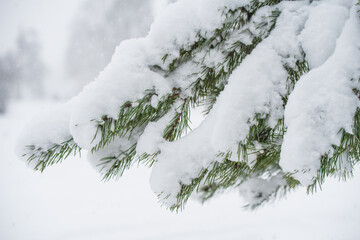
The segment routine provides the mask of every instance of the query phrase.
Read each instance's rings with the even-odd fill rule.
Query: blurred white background
[[[87,163],[85,158],[70,158],[60,164],[47,169],[44,173],[34,172],[13,155],[15,142],[25,122],[35,113],[56,103],[65,101],[78,93],[85,84],[95,79],[97,75],[106,65],[119,42],[128,38],[145,36],[154,18],[170,1],[164,0],[66,0],[59,1],[33,0],[0,0],[0,195],[0,239],[9,240],[17,239],[24,240],[54,239],[58,240],[157,239],[242,239],[246,240],[261,239],[331,239],[351,240],[360,239],[360,194],[358,190],[360,182],[360,168],[356,169],[354,178],[345,182],[329,179],[321,192],[307,196],[304,189],[291,194],[287,198],[265,206],[255,211],[247,211],[242,208],[243,202],[235,190],[218,197],[203,205],[191,199],[183,213],[172,213],[159,205],[149,186],[149,170],[142,167],[132,169],[117,181],[102,182],[100,177]]]

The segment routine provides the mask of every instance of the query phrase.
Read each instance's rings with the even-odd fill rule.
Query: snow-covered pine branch
[[[171,5],[155,20],[147,37],[123,41],[117,48],[111,62],[94,82],[85,87],[79,95],[64,105],[60,105],[29,123],[19,141],[17,153],[35,168],[42,170],[47,166],[62,160],[72,153],[86,148],[91,164],[107,179],[118,177],[136,161],[152,166],[151,186],[162,202],[172,209],[181,209],[194,191],[203,200],[207,200],[217,193],[231,187],[239,190],[252,208],[302,184],[312,190],[323,183],[325,177],[331,175],[345,178],[352,174],[352,168],[360,160],[360,106],[359,102],[360,62],[360,18],[358,1],[348,0],[296,1],[267,0],[181,0]],[[199,127],[193,130],[189,128],[190,114],[193,108],[206,105],[205,117]]]

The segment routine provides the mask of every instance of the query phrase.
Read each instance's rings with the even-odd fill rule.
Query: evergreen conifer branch
[[[137,144],[136,143],[124,151],[121,152],[115,156],[111,156],[105,157],[100,159],[100,163],[96,166],[101,168],[98,170],[104,174],[102,176],[104,181],[108,181],[115,178],[116,179],[120,178],[123,175],[124,171],[128,169],[136,163],[144,165],[151,168],[156,161],[157,156],[160,154],[160,151],[156,152],[157,153],[149,154],[145,153],[139,156],[136,152],[136,148]]]
[[[124,151],[121,151],[118,155],[114,156],[107,157],[100,159],[99,165],[97,165],[101,167],[100,172],[106,171],[104,175],[103,176],[103,180],[109,180],[113,178],[117,178],[121,177],[126,169],[129,169],[134,162],[134,159],[136,155],[136,144],[133,144],[131,147]],[[108,168],[109,164],[111,166]]]
[[[169,74],[177,69],[182,64],[193,58],[197,54],[204,50],[208,53],[212,49],[218,48],[224,45],[234,31],[238,31],[245,27],[245,25],[249,23],[251,19],[258,9],[264,6],[271,6],[281,2],[280,0],[272,1],[267,0],[260,3],[257,1],[253,1],[247,6],[237,8],[233,10],[231,9],[223,12],[225,19],[221,27],[214,30],[213,34],[209,37],[207,32],[202,35],[199,31],[196,36],[197,40],[188,47],[184,46],[178,51],[178,56],[170,60],[171,56],[169,54],[165,54],[162,59],[163,63],[170,62],[167,67]],[[275,26],[277,17],[282,13],[278,10],[274,10],[269,18],[270,27],[266,21],[258,23],[257,28],[269,28],[262,32],[260,36],[253,38],[261,38],[256,40],[252,40],[256,43],[260,42],[262,38],[268,36]],[[234,58],[238,59],[242,56],[249,54],[255,46],[249,47],[244,44],[244,48],[241,52],[243,53],[239,56],[234,56]],[[254,34],[248,29],[246,28],[242,31],[247,31],[251,34]],[[235,65],[237,66],[237,64],[232,64],[230,68]],[[229,61],[226,57],[224,61]]]
[[[34,161],[36,162],[35,167],[34,165],[34,170],[43,172],[47,167],[60,162],[65,159],[71,154],[75,155],[79,154],[80,156],[81,148],[74,142],[73,138],[69,138],[69,139],[61,143],[57,144],[52,144],[48,149],[44,149],[41,147],[37,147],[34,145],[27,145],[26,147],[30,153],[26,154],[23,154],[23,158],[28,155],[27,161],[30,163]]]
[[[254,124],[250,126],[249,132],[245,141],[239,142],[237,153],[238,162],[229,160],[234,153],[230,151],[223,153],[219,153],[218,157],[222,157],[223,160],[214,164],[212,170],[204,169],[198,174],[198,178],[193,179],[190,185],[182,184],[177,197],[177,203],[169,208],[172,210],[179,210],[183,208],[193,191],[203,191],[203,202],[212,197],[217,191],[226,189],[232,186],[238,186],[249,177],[255,174],[275,171],[280,171],[279,163],[282,139],[286,130],[283,118],[279,119],[277,125],[272,128],[268,125],[269,115],[256,114],[252,121]],[[309,66],[303,53],[303,59],[297,60],[293,68],[285,64],[284,67],[288,74],[287,81],[287,93],[283,98],[283,105],[285,106],[288,96],[301,76],[309,71]],[[261,203],[269,201],[280,193],[284,194],[289,190],[298,186],[300,183],[287,174],[284,178],[288,183],[288,185],[282,185],[277,187],[273,194],[264,199],[258,204],[247,206],[253,208],[261,205]],[[249,155],[255,155],[255,162],[248,162]]]
[[[117,120],[106,116],[103,117],[102,121],[98,121],[98,125],[97,130],[94,136],[93,141],[96,139],[98,134],[102,134],[99,143],[94,147],[92,149],[93,152],[103,148],[107,145],[117,137],[122,137],[127,134],[131,136],[133,130],[137,127],[145,125],[151,121],[156,121],[167,113],[178,98],[179,98],[181,89],[177,88],[173,88],[172,93],[162,97],[155,108],[151,104],[151,98],[156,95],[157,95],[154,90],[148,90],[148,93],[141,99],[134,102],[135,103],[129,102],[125,103],[121,108]]]
[[[156,162],[162,148],[155,148],[154,152],[138,154],[135,147],[140,146],[139,136],[144,137],[144,142],[174,144],[170,142],[180,139],[190,127],[191,107],[206,106],[205,115],[210,113],[220,94],[224,91],[230,77],[233,73],[263,40],[269,37],[276,25],[281,12],[276,5],[282,0],[265,0],[261,1],[251,0],[249,4],[235,9],[223,8],[223,25],[210,32],[198,31],[193,42],[183,44],[175,55],[168,53],[162,56],[163,65],[149,65],[150,70],[159,74],[171,82],[172,91],[160,97],[155,86],[145,91],[140,99],[123,103],[116,118],[105,115],[93,121],[98,125],[92,141],[94,146],[90,149],[92,153],[98,152],[105,153],[98,164],[104,180],[119,177],[136,162],[151,167]],[[177,202],[168,208],[177,211],[183,209],[188,199],[194,192],[199,193],[204,202],[216,194],[229,188],[240,188],[252,180],[268,180],[277,177],[270,192],[259,191],[255,201],[246,207],[253,209],[301,185],[293,174],[284,172],[280,166],[280,154],[286,129],[284,117],[273,118],[282,112],[277,110],[275,116],[270,112],[254,113],[246,118],[249,129],[246,137],[224,151],[207,157],[212,163],[198,171],[197,176],[186,183],[180,182],[180,190],[175,197]],[[354,165],[360,161],[360,109],[356,109],[352,132],[346,132],[344,128],[339,131],[341,138],[339,146],[334,145],[332,150],[320,157],[321,166],[316,178],[308,188],[308,192],[313,192],[324,183],[326,177],[333,176],[345,179],[351,176]],[[280,85],[282,90],[276,90],[282,99],[275,107],[284,109],[288,102],[288,98],[300,78],[310,70],[305,53],[299,45],[300,54],[289,52],[279,54],[282,60],[283,69],[287,72],[286,86]],[[30,151],[26,154],[29,162],[36,161],[35,170],[43,171],[46,167],[61,161],[72,153],[80,153],[80,148],[70,136],[67,141],[51,145],[48,150],[32,145],[27,147]],[[109,156],[106,148],[113,140],[118,145],[131,147]],[[154,132],[158,133],[160,128],[160,136],[156,135],[160,140],[146,135]],[[160,121],[172,115],[174,117],[166,124]],[[188,73],[188,63],[192,69],[198,69],[198,72]],[[159,198],[165,199],[171,196],[164,192]],[[266,6],[272,6],[263,13],[259,10]],[[360,98],[360,91],[354,88],[354,93]],[[271,99],[266,103],[273,107]],[[259,18],[258,13],[267,15]],[[163,166],[159,160],[159,170]],[[146,128],[149,123],[158,121]],[[274,37],[278,36],[278,32],[274,32]],[[173,149],[169,148],[170,157]],[[274,46],[275,51],[282,52]],[[302,18],[299,13],[296,17]],[[145,130],[150,130],[142,135]],[[275,39],[271,38],[268,43]]]
[[[207,96],[211,95],[215,92],[219,93],[219,83],[223,87],[231,73],[241,62],[256,46],[262,39],[261,37],[254,37],[253,42],[249,47],[239,41],[232,44],[229,50],[226,50],[224,61],[218,65],[222,68],[215,77],[215,68],[210,68],[202,64],[204,79],[198,79],[199,86],[195,83],[190,86],[192,89],[192,96],[183,96],[184,101],[179,110],[164,131],[164,139],[171,141],[180,138],[189,127],[190,105],[198,105]],[[162,98],[155,109],[151,104],[151,97],[158,94],[153,90],[148,90],[143,98],[138,100],[134,103],[130,102],[126,102],[121,108],[118,118],[114,119],[104,115],[101,121],[97,121],[98,125],[93,141],[100,135],[100,141],[92,148],[92,152],[98,151],[107,145],[117,137],[122,137],[126,135],[130,138],[134,129],[141,126],[146,126],[148,122],[156,121],[166,114],[175,102],[180,96],[181,88],[173,88],[173,92]],[[179,58],[175,59],[170,63],[168,72],[164,76],[169,76],[179,66],[192,58],[206,47],[208,52],[211,49],[225,44],[227,39],[233,30],[239,29],[249,22],[251,18],[257,9],[250,7],[246,14],[241,13],[241,9],[226,13],[227,22],[224,23],[222,29],[216,29],[213,37],[207,40],[198,33],[198,41],[192,44],[189,49],[181,48],[179,51]],[[272,29],[280,12],[276,10],[271,13],[271,24],[270,28]],[[104,163],[109,164],[111,160],[115,160],[115,157],[108,157]],[[264,27],[268,24],[260,23],[259,29]],[[262,31],[265,37],[270,33],[267,31]],[[165,62],[168,56],[164,54],[163,61]],[[122,171],[111,170],[111,172],[122,173]],[[114,176],[117,174],[107,174],[106,176]],[[158,67],[162,72],[167,72]],[[131,158],[126,158],[128,162]],[[119,165],[114,163],[114,167]],[[235,18],[235,14],[238,14]]]
[[[152,167],[153,165],[156,161],[157,156],[160,154],[160,151],[157,152],[152,154],[144,153],[142,155],[138,156],[138,162],[144,164],[145,166]]]
[[[165,128],[163,138],[169,141],[173,141],[180,138],[185,131],[186,134],[187,129],[190,129],[189,123],[190,121],[190,109],[191,105],[189,100],[187,99],[189,98],[185,98],[184,100],[183,98],[183,102],[179,107],[169,125]]]
[[[249,134],[245,143],[239,143],[238,156],[239,162],[235,162],[228,160],[233,153],[229,152],[219,154],[218,156],[225,156],[222,162],[216,162],[211,170],[203,169],[198,175],[189,185],[182,184],[181,189],[177,196],[177,203],[169,208],[171,210],[179,211],[183,208],[193,191],[201,192],[203,201],[210,199],[217,191],[241,185],[238,181],[242,182],[253,174],[266,172],[274,169],[281,170],[279,163],[282,138],[286,130],[284,126],[284,119],[280,119],[277,126],[273,129],[266,125],[268,115],[264,118],[258,116],[254,119],[256,123],[250,127]],[[359,162],[360,156],[360,110],[358,109],[354,117],[354,123],[353,132],[349,133],[342,129],[339,134],[342,134],[341,142],[339,146],[333,146],[334,152],[331,157],[327,154],[321,158],[321,168],[317,177],[312,185],[308,186],[308,192],[315,192],[317,186],[321,187],[327,176],[336,176],[345,180],[352,175],[353,166]],[[287,95],[283,97],[284,105],[285,106],[288,96],[301,76],[309,71],[309,67],[304,54],[303,55],[304,59],[296,61],[295,68],[284,65],[285,69],[288,73]],[[272,194],[255,204],[250,204],[246,206],[252,209],[262,205],[263,203],[285,194],[289,191],[299,186],[300,182],[292,177],[289,173],[282,175],[286,181],[286,185],[279,185]],[[252,167],[247,164],[248,153],[253,154],[257,154],[256,160]],[[254,148],[254,142],[261,143],[264,148],[260,149]],[[360,97],[359,90],[354,89],[354,92]],[[343,173],[340,176],[339,171]]]
[[[221,45],[222,53],[224,56],[224,60],[216,66],[212,67],[204,65],[201,66],[202,70],[198,79],[190,85],[192,91],[193,97],[195,103],[204,102],[207,107],[204,113],[208,114],[216,101],[217,97],[222,91],[227,83],[227,80],[232,73],[251,52],[258,44],[270,34],[273,29],[280,14],[280,10],[274,10],[270,16],[269,15],[271,25],[269,27],[267,22],[260,22],[257,28],[268,28],[265,32],[265,29],[259,36],[255,36],[248,28],[237,30],[241,32],[249,32],[253,37],[251,44],[246,44],[240,41],[228,42],[229,34],[224,34],[227,36],[220,38],[222,39],[215,44],[218,49]],[[240,18],[234,21],[238,21],[242,23],[235,25],[240,28],[240,26],[245,27],[245,24],[249,22],[251,18],[246,20]],[[212,45],[208,46],[208,51],[216,47]],[[203,65],[203,62],[198,63]]]

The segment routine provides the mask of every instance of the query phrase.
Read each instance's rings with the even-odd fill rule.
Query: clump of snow
[[[214,106],[212,115],[216,117],[211,125],[213,132],[211,138],[211,143],[213,147],[221,151],[226,151],[231,146],[235,145],[240,141],[245,139],[248,134],[249,128],[251,124],[248,120],[253,118],[256,113],[264,114],[271,112],[276,116],[281,116],[281,113],[276,113],[276,111],[283,111],[279,107],[282,103],[281,94],[284,94],[287,75],[282,65],[281,58],[277,53],[266,44],[263,44],[255,49],[252,54],[245,59],[238,69],[233,72],[229,79],[229,82],[225,89]]]
[[[161,75],[149,69],[144,52],[146,52],[144,39],[123,41],[116,50],[111,62],[94,82],[85,87],[83,91],[73,100],[74,110],[71,115],[70,126],[71,132],[76,142],[83,148],[90,149],[98,143],[92,140],[95,134],[97,124],[95,120],[100,120],[103,115],[117,119],[121,106],[127,101],[134,101],[143,97],[145,90],[155,88],[158,95],[160,97],[169,92],[171,92],[171,88],[167,80]]]
[[[349,9],[341,5],[336,4],[332,3],[322,3],[312,9],[308,20],[306,24],[304,29],[299,37],[302,43],[302,46],[306,54],[307,58],[310,68],[314,68],[318,67],[326,61],[333,53],[335,49],[336,41],[340,34],[345,22],[349,16]]]
[[[155,153],[160,150],[159,149],[159,145],[165,142],[165,139],[163,138],[164,130],[171,120],[173,112],[174,111],[170,111],[167,115],[155,122],[150,122],[147,126],[142,134],[138,140],[136,150],[137,154],[140,156],[145,153]]]
[[[57,144],[63,143],[68,140],[72,137],[70,133],[69,126],[69,120],[71,111],[71,107],[68,102],[67,104],[59,104],[50,108],[44,109],[47,110],[37,113],[33,117],[25,126],[21,134],[18,139],[15,151],[17,156],[25,161],[33,154],[32,148],[37,149],[41,149],[41,151],[45,151],[50,148]],[[37,165],[37,161],[31,161],[28,165],[32,168]]]
[[[325,154],[332,154],[332,145],[339,145],[341,139],[340,128],[348,132],[352,131],[353,118],[356,110],[360,105],[357,96],[353,94],[352,90],[355,86],[359,88],[359,83],[351,81],[351,79],[358,79],[360,74],[360,21],[357,11],[358,7],[352,7],[349,18],[343,27],[340,35],[336,42],[336,46],[333,54],[321,65],[302,77],[296,85],[294,90],[290,96],[288,103],[285,109],[285,123],[288,128],[282,146],[280,164],[284,171],[294,173],[294,177],[299,180],[302,184],[307,185],[311,184],[320,167],[320,157]],[[316,34],[311,37],[316,39]]]
[[[253,177],[240,184],[239,189],[239,191],[242,197],[247,203],[251,205],[255,205],[259,204],[265,200],[269,199],[270,195],[275,193],[276,190],[280,187],[286,185],[286,181],[283,179],[281,175],[276,175],[270,177],[266,179],[259,177]]]
[[[159,65],[162,56],[165,54],[170,54],[176,57],[178,54],[178,49],[183,46],[186,48],[196,40],[196,34],[199,33],[204,35],[213,31],[222,25],[224,17],[221,13],[225,6],[229,9],[233,9],[250,3],[250,0],[215,0],[211,1],[205,0],[199,0],[195,1],[191,0],[182,0],[168,6],[168,8],[161,14],[156,17],[148,36],[149,41],[152,45],[152,49],[156,51],[161,50],[160,52],[154,54],[154,56],[158,55]]]

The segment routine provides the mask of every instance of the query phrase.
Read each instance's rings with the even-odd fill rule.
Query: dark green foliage
[[[221,93],[227,83],[228,78],[236,67],[240,65],[244,58],[252,52],[252,51],[262,39],[259,37],[255,37],[250,45],[247,45],[239,41],[233,43],[231,47],[227,50],[224,49],[223,52],[225,59],[219,66],[213,67],[209,67],[205,65],[201,66],[203,70],[200,74],[199,78],[194,82],[192,83],[190,87],[192,91],[192,99],[194,103],[198,103],[202,100],[206,99],[207,109],[205,113],[208,114],[216,100],[217,96]]]
[[[213,101],[207,101],[208,107],[207,113],[209,112],[218,95],[223,89],[227,82],[228,78],[236,67],[241,63],[246,56],[250,54],[257,45],[259,43],[270,34],[276,23],[276,19],[280,16],[280,11],[274,10],[269,17],[270,26],[266,21],[258,23],[258,28],[264,28],[264,31],[258,36],[254,35],[246,26],[258,8],[256,7],[249,7],[249,9],[242,7],[234,10],[230,10],[225,14],[226,18],[221,28],[215,29],[213,35],[207,38],[198,33],[197,36],[198,40],[187,49],[181,48],[178,57],[173,59],[168,66],[169,72],[175,71],[178,66],[192,59],[203,51],[204,56],[203,60],[195,63],[201,66],[202,71],[196,75],[199,75],[198,79],[189,86],[192,92],[191,100],[195,104],[201,103],[201,101],[210,97]],[[249,33],[253,36],[252,44],[247,45],[239,41],[230,44],[230,47],[227,47],[228,41],[231,35],[234,31],[241,31]],[[204,64],[204,60],[209,53],[214,49],[220,50],[224,56],[224,60],[216,66],[208,66]],[[167,53],[163,58],[163,62],[170,57]]]
[[[139,164],[140,163],[146,165],[144,166],[152,167],[153,165],[156,161],[157,155],[160,154],[160,151],[157,152],[152,154],[144,153],[138,157]]]
[[[287,82],[288,80],[287,87],[287,95],[289,95],[292,91],[294,88],[296,83],[300,78],[301,76],[309,71],[309,66],[306,60],[305,61],[306,57],[304,52],[302,52],[302,59],[296,61],[294,69],[286,64],[284,64],[284,67],[288,74]],[[286,98],[285,103],[286,105],[287,99],[287,98]]]
[[[161,98],[155,109],[151,104],[151,98],[156,95],[157,95],[154,90],[149,90],[147,94],[143,98],[138,100],[134,103],[130,102],[125,103],[121,108],[117,119],[110,118],[106,116],[103,117],[102,121],[98,121],[98,128],[95,134],[94,139],[95,141],[97,134],[101,134],[101,138],[99,142],[91,151],[97,151],[103,148],[117,137],[123,137],[127,135],[131,136],[132,132],[135,128],[140,127],[147,124],[148,122],[157,120],[166,114],[170,109],[174,103],[179,97],[181,89],[177,88],[174,88],[171,94],[168,95]]]
[[[99,172],[103,172],[105,168],[106,169],[105,173],[103,176],[103,180],[109,180],[112,178],[117,177],[117,178],[123,175],[123,172],[131,166],[136,153],[135,148],[136,150],[136,144],[134,144],[128,149],[124,151],[122,151],[116,156],[110,156],[105,158],[101,158],[99,166],[102,167]]]
[[[165,128],[163,138],[169,141],[173,141],[180,138],[185,131],[186,134],[186,130],[190,128],[189,124],[190,120],[190,112],[191,104],[187,97],[185,98],[180,106],[176,111],[175,115],[168,126]]]
[[[73,140],[73,138],[69,138],[68,140],[63,142],[59,144],[53,144],[51,148],[45,149],[40,148],[42,147],[37,147],[33,145],[27,145],[28,150],[33,153],[28,157],[28,162],[36,161],[36,166],[35,164],[34,170],[38,170],[42,172],[45,168],[52,165],[60,162],[65,159],[71,154],[80,154],[81,149]],[[24,153],[23,157],[27,155]]]

